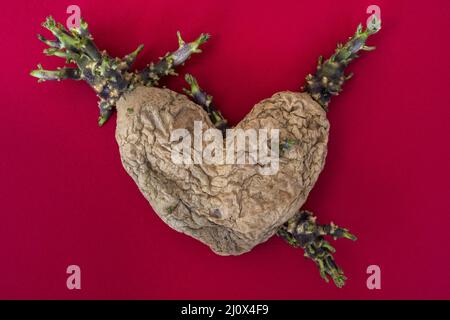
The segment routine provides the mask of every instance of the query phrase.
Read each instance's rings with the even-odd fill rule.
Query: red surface
[[[298,89],[307,73],[313,71],[319,54],[331,55],[337,42],[353,34],[357,24],[367,20],[366,7],[377,3],[382,9],[383,30],[368,42],[378,47],[375,52],[366,53],[350,68],[356,76],[345,85],[343,94],[332,101],[329,117],[332,124],[327,164],[305,207],[316,212],[324,224],[333,221],[349,228],[360,237],[356,243],[342,240],[335,243],[338,261],[350,279],[342,290],[322,281],[313,263],[302,258],[302,254],[275,237],[240,257],[217,257],[204,245],[169,228],[157,217],[121,165],[114,135],[115,117],[102,130],[96,126],[97,112],[96,97],[85,83],[73,82],[37,84],[27,73],[39,62],[50,68],[62,65],[61,59],[44,57],[40,52],[44,47],[34,35],[44,32],[39,25],[49,13],[63,23],[67,16],[64,10],[74,1],[13,1],[2,3],[1,53],[0,198],[0,298],[179,298],[253,298],[257,299],[362,298],[450,298],[449,211],[449,84],[449,1],[348,1],[338,6],[335,1],[201,1],[78,1],[79,5],[99,46],[114,55],[125,55],[142,42],[147,45],[136,67],[141,67],[177,46],[175,32],[180,29],[186,39],[192,39],[202,31],[214,35],[201,55],[196,55],[180,73],[192,72],[213,96],[223,113],[234,125],[250,110],[253,104],[277,91]],[[82,290],[69,291],[66,287],[66,266],[78,264],[82,271]],[[382,273],[382,290],[366,289],[366,267],[372,264],[380,265]],[[170,79],[168,86],[180,91],[181,79]]]

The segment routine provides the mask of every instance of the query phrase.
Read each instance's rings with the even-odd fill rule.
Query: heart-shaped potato
[[[345,73],[346,67],[357,57],[359,51],[370,51],[375,48],[366,45],[367,38],[381,29],[381,20],[374,14],[365,29],[360,23],[355,33],[345,44],[339,44],[332,56],[325,60],[319,58],[316,71],[308,76],[301,92],[280,92],[254,106],[251,112],[233,129],[241,129],[245,137],[250,131],[249,142],[240,139],[241,148],[233,149],[226,121],[212,102],[212,97],[200,88],[194,77],[187,75],[185,79],[191,88],[185,91],[195,103],[185,96],[169,90],[156,88],[162,78],[175,73],[175,68],[184,64],[192,54],[201,52],[200,46],[209,39],[209,34],[202,34],[193,42],[185,42],[178,33],[178,49],[161,57],[158,62],[149,64],[142,70],[129,70],[143,46],[122,58],[115,58],[97,48],[84,20],[75,28],[69,30],[49,16],[42,25],[55,36],[54,41],[39,35],[39,39],[50,47],[43,52],[60,57],[76,65],[47,71],[40,65],[30,73],[40,81],[69,79],[84,80],[93,88],[99,99],[99,126],[104,125],[117,108],[118,114],[116,136],[123,165],[157,213],[168,225],[205,243],[215,252],[222,255],[238,255],[250,250],[276,233],[293,246],[303,248],[304,256],[313,260],[326,282],[330,276],[338,287],[343,287],[346,278],[333,257],[334,249],[323,237],[357,239],[349,231],[334,224],[320,225],[311,212],[299,209],[306,200],[324,165],[327,149],[329,126],[325,113],[332,97],[341,93],[343,84],[352,76]],[[174,150],[180,150],[180,142],[172,135],[179,132],[183,152],[188,151],[188,156],[181,163],[173,158]],[[220,162],[211,162],[211,157],[205,157],[205,152]],[[221,134],[227,133],[225,143]],[[229,155],[238,162],[229,161]]]
[[[124,95],[117,103],[118,114],[116,136],[123,165],[162,220],[176,230],[187,234],[203,242],[219,255],[237,255],[249,251],[256,245],[269,239],[282,224],[292,217],[306,200],[323,167],[327,151],[329,124],[324,109],[306,93],[279,92],[255,105],[251,111],[235,128],[245,129],[279,129],[279,141],[294,141],[291,147],[280,154],[278,171],[272,175],[261,175],[261,164],[175,164],[171,158],[171,151],[174,146],[170,139],[171,131],[183,128],[194,134],[194,121],[202,121],[204,130],[214,127],[205,111],[185,96],[167,89],[139,87]]]

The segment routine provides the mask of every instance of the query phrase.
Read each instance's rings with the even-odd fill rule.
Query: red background
[[[254,103],[281,90],[298,90],[307,72],[313,72],[319,54],[330,55],[338,41],[343,41],[354,32],[357,24],[367,20],[366,8],[373,3],[382,9],[383,29],[368,42],[378,50],[363,55],[351,68],[356,76],[345,85],[343,94],[332,101],[329,117],[332,124],[327,164],[305,207],[316,212],[323,224],[332,221],[350,228],[360,239],[355,243],[341,240],[334,243],[338,251],[336,257],[350,279],[341,291],[322,280],[312,262],[304,260],[301,250],[294,250],[276,237],[239,257],[217,257],[204,245],[167,227],[155,214],[121,165],[114,136],[115,117],[102,129],[97,128],[96,96],[85,83],[69,81],[39,84],[27,74],[40,62],[47,68],[62,66],[63,60],[42,56],[43,45],[35,38],[38,32],[48,35],[39,25],[49,13],[63,23],[66,19],[66,9],[73,1],[39,1],[2,2],[1,52],[0,199],[0,298],[142,298],[231,299],[388,298],[450,298],[449,213],[449,58],[449,1],[341,1],[249,1],[77,1],[98,45],[121,57],[143,43],[147,45],[136,66],[140,68],[177,46],[175,32],[180,29],[186,39],[192,39],[202,32],[209,32],[214,36],[204,47],[204,52],[190,60],[180,73],[192,72],[211,94],[226,117],[235,125],[249,111]],[[66,287],[66,266],[78,264],[82,272],[82,290],[69,291]],[[382,273],[382,290],[368,290],[366,286],[366,267],[372,264],[380,265]],[[181,79],[170,79],[166,85],[177,90],[183,85]]]

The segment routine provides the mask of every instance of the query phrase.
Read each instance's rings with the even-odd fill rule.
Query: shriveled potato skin
[[[251,111],[236,127],[244,129],[253,128],[280,129],[280,144],[288,138],[297,142],[286,151],[281,153],[278,172],[273,175],[261,175],[258,170],[259,165],[246,165],[229,164],[217,165],[199,164],[181,165],[172,163],[170,135],[172,130],[184,127],[193,134],[194,121],[203,121],[203,130],[213,126],[205,111],[186,97],[168,89],[138,87],[122,97],[117,104],[118,115],[116,133],[116,138],[124,168],[134,180],[143,194],[163,221],[176,230],[194,237],[207,245],[216,253],[222,255],[237,255],[250,251],[254,246],[267,240],[275,233],[278,227],[292,217],[306,200],[322,169],[326,158],[329,126],[325,111],[307,93],[279,92],[255,105]]]

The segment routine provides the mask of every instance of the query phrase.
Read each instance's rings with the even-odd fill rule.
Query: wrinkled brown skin
[[[189,235],[203,242],[219,255],[238,255],[249,251],[275,234],[278,228],[295,214],[306,200],[324,165],[327,149],[329,126],[325,110],[306,93],[281,92],[255,105],[251,111],[236,127],[243,129],[253,128],[280,129],[280,143],[288,139],[299,141],[280,156],[279,171],[274,175],[261,175],[258,170],[259,165],[210,165],[204,164],[178,165],[171,162],[171,151],[170,132],[178,128],[186,128],[193,134],[194,121],[203,121],[203,130],[214,127],[205,111],[185,96],[167,89],[139,87],[121,98],[117,104],[118,117],[116,135],[124,168],[134,180],[143,194],[163,221],[176,230]]]

